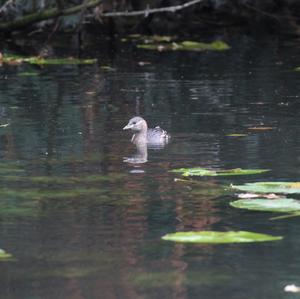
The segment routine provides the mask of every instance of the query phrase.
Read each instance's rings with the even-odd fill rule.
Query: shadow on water
[[[283,285],[294,283],[299,285],[299,217],[271,222],[268,214],[234,209],[227,204],[236,196],[229,188],[230,184],[264,180],[296,180],[299,175],[299,73],[292,70],[300,64],[298,57],[298,41],[290,42],[274,39],[255,40],[242,36],[231,39],[231,51],[219,53],[154,53],[147,51],[127,50],[102,60],[111,67],[102,70],[99,65],[83,66],[49,66],[39,67],[26,65],[4,66],[0,67],[0,125],[8,125],[0,128],[0,247],[13,255],[14,261],[1,261],[1,295],[6,298],[23,298],[200,298],[284,298]],[[247,230],[284,236],[284,241],[256,244],[210,245],[172,244],[160,239],[165,233],[189,230]],[[136,114],[136,100],[139,96],[139,111],[147,120],[151,128],[158,124],[173,135],[170,144],[159,150],[134,146],[122,129],[127,120]],[[202,178],[186,182],[176,181],[180,176],[168,171],[175,168],[194,166],[217,168],[271,168],[271,173],[240,178]],[[103,53],[90,51],[101,58]],[[20,76],[24,72],[38,74]]]

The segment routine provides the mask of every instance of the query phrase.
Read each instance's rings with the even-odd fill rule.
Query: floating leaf
[[[217,175],[216,171],[211,170],[204,168],[198,167],[194,167],[196,168],[182,168],[171,170],[170,172],[180,173],[184,176],[215,176]]]
[[[102,65],[104,66],[100,66],[100,69],[107,71],[115,71],[115,68],[111,68],[113,67],[106,65]]]
[[[26,59],[23,61],[27,62],[31,64],[44,65],[63,65],[67,64],[82,65],[88,65],[97,63],[97,59],[86,59],[66,58],[47,58],[31,57]]]
[[[265,199],[259,198],[257,199],[243,199],[231,202],[230,201],[230,205],[236,208],[252,210],[258,211],[279,212],[284,212],[282,213],[300,211],[300,201],[293,199],[289,198],[269,199]]]
[[[172,45],[168,44],[138,44],[137,47],[138,48],[149,50],[155,50],[159,51],[172,50]]]
[[[264,169],[243,169],[239,168],[226,170],[212,170],[204,168],[198,167],[194,167],[196,168],[183,168],[171,170],[171,172],[180,173],[184,176],[224,176],[245,175],[249,175],[263,173],[268,171],[270,170]]]
[[[280,236],[274,236],[266,234],[263,234],[245,231],[231,231],[227,232],[207,231],[199,231],[197,232],[179,232],[165,235],[161,238],[164,240],[179,242],[192,243],[210,243],[214,244],[229,243],[241,243],[256,242],[271,241],[280,240],[283,238]]]
[[[273,127],[269,127],[261,126],[259,127],[249,127],[248,130],[259,131],[265,131],[272,130],[275,128]]]
[[[240,193],[239,195],[238,193],[238,197],[243,199],[258,198],[262,198],[275,199],[282,198],[282,196],[277,195],[273,193],[266,194],[246,193]]]
[[[249,136],[247,134],[235,133],[231,134],[228,134],[224,136],[231,137],[242,137]]]
[[[190,50],[197,51],[210,50],[214,50],[221,51],[230,49],[229,45],[222,41],[218,41],[220,40],[209,43],[207,43],[191,41],[185,41],[179,44],[182,48],[181,50]]]
[[[97,63],[97,59],[79,59],[71,57],[69,58],[42,58],[38,56],[32,57],[24,57],[16,55],[10,54],[5,54],[3,57],[3,61],[4,63],[13,64],[18,64],[25,63],[41,65],[59,65],[72,64],[76,65],[87,64],[93,64]]]
[[[0,261],[10,259],[12,258],[12,255],[11,254],[4,251],[5,250],[0,249]]]
[[[222,41],[215,41],[211,43],[207,43],[191,41],[184,41],[182,42],[158,43],[150,43],[140,44],[136,46],[139,48],[151,50],[166,51],[176,50],[187,51],[205,51],[207,50],[222,51],[230,49],[229,45]]]
[[[242,191],[260,193],[282,193],[287,194],[300,193],[300,182],[258,182],[254,183],[247,183],[243,185],[234,185],[231,187]]]

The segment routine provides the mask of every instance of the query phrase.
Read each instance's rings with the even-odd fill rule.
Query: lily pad
[[[283,238],[280,236],[274,236],[266,234],[254,233],[256,232],[240,231],[219,232],[217,231],[199,231],[197,232],[179,232],[165,235],[161,238],[164,240],[187,243],[208,243],[212,244],[233,243],[240,243],[259,242],[280,240]]]
[[[224,136],[231,137],[242,137],[249,136],[247,134],[237,133],[231,133],[233,134],[228,134]]]
[[[236,208],[252,210],[258,211],[279,212],[284,212],[282,213],[300,211],[300,201],[293,199],[289,198],[269,199],[265,199],[260,198],[256,199],[243,199],[230,202],[230,205]]]
[[[45,58],[34,57],[30,57],[23,61],[30,63],[30,64],[45,65],[63,65],[67,64],[80,65],[88,65],[97,63],[97,59],[86,59],[66,58],[49,58],[45,59]]]
[[[7,260],[7,259],[11,259],[13,257],[12,254],[8,253],[1,249],[0,250],[0,261]]]
[[[242,191],[260,193],[280,193],[287,194],[300,193],[300,182],[257,182],[253,183],[247,183],[243,185],[234,185],[231,187]]]
[[[204,168],[198,167],[194,167],[196,168],[183,168],[171,170],[171,172],[180,173],[184,176],[229,176],[246,175],[250,175],[264,173],[270,171],[267,169],[244,169],[238,168],[234,169],[222,170],[212,170]]]
[[[222,51],[230,49],[230,46],[226,43],[222,41],[219,40],[215,41],[211,42],[213,43],[207,43],[191,41],[185,41],[179,44],[182,46],[183,50],[204,51],[202,50],[213,50]]]
[[[210,50],[215,51],[222,51],[230,49],[230,46],[226,43],[222,41],[215,41],[211,43],[207,43],[192,41],[184,41],[182,42],[178,42],[152,43],[138,44],[137,47],[140,48],[150,50],[165,51],[169,51],[173,50],[178,51],[206,51]]]
[[[17,64],[26,63],[38,65],[63,65],[70,64],[77,65],[88,64],[93,64],[97,63],[97,59],[80,59],[71,57],[67,58],[44,58],[37,56],[30,57],[26,57],[10,54],[5,54],[3,57],[3,62],[9,64]]]
[[[204,168],[198,167],[194,167],[196,168],[184,168],[174,169],[169,172],[180,173],[184,176],[216,176],[217,174],[217,172],[213,170],[211,170]]]
[[[259,126],[257,127],[249,127],[248,130],[257,131],[265,131],[272,130],[275,128],[273,127]]]

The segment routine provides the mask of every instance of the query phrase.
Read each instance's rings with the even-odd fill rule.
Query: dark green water
[[[152,53],[145,51],[125,51],[105,59],[100,52],[93,54],[100,58],[100,64],[110,65],[114,70],[104,70],[97,66],[4,66],[0,68],[0,125],[10,124],[0,128],[0,247],[14,256],[13,260],[0,262],[0,298],[24,299],[53,298],[152,298],[226,298],[230,299],[271,298],[293,298],[282,290],[286,284],[300,284],[300,217],[270,221],[275,214],[237,210],[228,205],[235,198],[233,192],[224,194],[224,189],[231,184],[264,180],[299,180],[300,159],[300,73],[291,71],[300,64],[299,41],[259,40],[239,38],[231,41],[232,50],[221,53]],[[282,241],[251,244],[217,245],[190,245],[169,243],[160,239],[166,233],[187,230],[246,230],[284,236]],[[121,129],[135,113],[137,98],[140,104],[139,109],[151,126],[159,125],[172,134],[172,142],[162,150],[148,150],[148,163],[132,164],[123,162],[124,157],[132,157],[136,150],[130,143],[130,135]],[[200,179],[198,185],[174,182],[179,175],[168,172],[172,168],[198,166],[213,168],[269,168],[272,172],[255,176]],[[258,126],[271,127],[271,130],[254,131],[249,128]],[[245,137],[227,137],[232,133],[246,133]],[[37,72],[38,76],[22,76],[24,72]],[[141,66],[138,61],[150,62]]]

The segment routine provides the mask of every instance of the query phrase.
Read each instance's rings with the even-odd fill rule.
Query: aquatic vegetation
[[[233,185],[232,188],[237,189],[242,191],[260,193],[280,193],[287,194],[300,193],[300,182],[257,182],[253,183],[247,183],[243,185]]]
[[[125,42],[129,39],[133,41],[141,41],[146,44],[153,43],[166,42],[170,42],[176,39],[176,36],[158,35],[146,35],[134,34],[130,34],[132,35],[128,35],[127,38],[123,38],[122,41]]]
[[[233,134],[228,134],[224,136],[231,137],[242,137],[249,136],[247,134],[237,133],[231,133]]]
[[[11,260],[13,258],[12,254],[6,252],[2,249],[0,249],[0,261]]]
[[[241,209],[245,209],[257,211],[278,212],[291,212],[300,211],[300,201],[294,199],[288,198],[270,199],[259,198],[255,199],[242,199],[231,202],[230,203],[231,206],[237,208]]]
[[[37,56],[30,57],[26,57],[10,54],[4,54],[3,57],[3,63],[12,64],[19,64],[26,63],[38,65],[64,65],[68,64],[79,65],[88,65],[97,63],[97,59],[80,59],[71,57],[67,58],[44,58]]]
[[[222,170],[213,170],[205,168],[197,167],[193,168],[182,168],[171,170],[170,172],[180,173],[184,176],[230,176],[245,175],[249,175],[258,174],[270,171],[271,170],[265,169],[244,169],[238,168],[234,169]]]
[[[195,232],[189,231],[191,232],[180,232],[168,234],[162,237],[163,240],[178,242],[189,243],[207,243],[212,244],[235,243],[240,243],[259,242],[280,240],[283,238],[280,236],[274,236],[266,234],[262,234],[253,232],[243,231],[230,231],[226,232],[210,231],[199,231]]]
[[[207,43],[192,41],[175,42],[163,43],[152,43],[138,44],[137,47],[138,48],[149,50],[166,51],[222,51],[230,49],[230,47],[227,43],[218,40],[211,43]]]
[[[248,130],[257,131],[267,131],[275,129],[273,128],[275,127],[260,126],[256,126],[254,127],[249,127]]]

